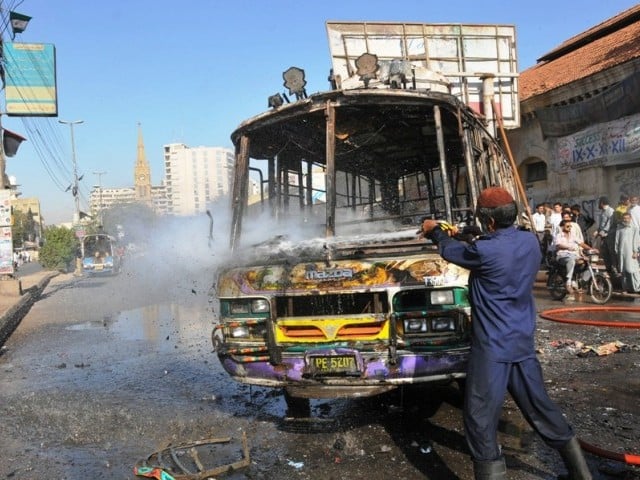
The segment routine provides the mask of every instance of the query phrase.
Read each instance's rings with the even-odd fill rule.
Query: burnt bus
[[[468,272],[441,259],[436,246],[416,234],[424,218],[440,219],[477,234],[480,226],[474,224],[475,201],[481,189],[498,184],[511,192],[524,211],[526,203],[514,169],[492,130],[494,116],[486,107],[499,99],[500,111],[517,115],[514,37],[512,27],[452,25],[447,52],[458,47],[453,73],[447,76],[445,53],[437,57],[445,72],[430,69],[439,50],[431,45],[433,35],[440,46],[447,39],[442,24],[433,33],[425,25],[412,25],[327,23],[334,52],[330,91],[306,95],[303,69],[290,68],[283,75],[290,95],[270,97],[271,110],[243,122],[232,134],[235,152],[229,260],[219,270],[216,283],[215,324],[211,338],[224,370],[237,382],[281,388],[292,405],[300,399],[371,396],[408,384],[464,380],[472,325],[467,288]],[[466,39],[479,40],[494,58],[496,74],[475,79],[460,72]],[[258,195],[249,196],[249,184],[258,173]],[[511,77],[498,70],[513,61]],[[257,243],[259,233],[272,232],[273,237]],[[397,51],[380,45],[400,45]]]

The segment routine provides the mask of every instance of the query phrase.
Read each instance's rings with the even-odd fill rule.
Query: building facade
[[[165,178],[168,206],[168,213],[176,215],[193,215],[206,212],[212,202],[229,194],[233,171],[234,152],[230,149],[221,147],[207,147],[201,146],[192,148],[180,143],[164,145],[164,158]]]
[[[531,203],[560,201],[579,205],[590,215],[598,215],[597,205],[599,196],[608,196],[612,205],[616,204],[620,194],[640,195],[640,40],[640,4],[568,40],[539,59],[537,64],[521,73],[520,86],[521,127],[508,132],[509,142]]]
[[[105,188],[97,185],[91,190],[89,199],[90,205],[91,216],[94,217],[102,210],[133,203],[139,202],[137,195],[136,189],[131,187],[115,188]],[[168,202],[166,194],[166,189],[164,185],[151,186],[150,190],[151,198],[151,205],[155,213],[162,215],[168,213]]]
[[[91,190],[89,199],[91,216],[95,217],[100,211],[111,208],[115,206],[129,204],[135,202],[135,191],[132,187],[114,188],[107,188],[97,185]]]

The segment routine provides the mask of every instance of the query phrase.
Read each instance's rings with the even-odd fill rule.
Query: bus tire
[[[293,397],[285,387],[284,392],[284,397],[287,407],[286,416],[296,418],[302,418],[311,417],[311,412],[310,402],[309,398]]]

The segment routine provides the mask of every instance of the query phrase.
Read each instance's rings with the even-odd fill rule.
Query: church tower
[[[134,180],[135,196],[136,201],[152,206],[151,185],[150,168],[146,158],[142,134],[141,126],[138,122],[137,158],[134,172],[135,178]]]

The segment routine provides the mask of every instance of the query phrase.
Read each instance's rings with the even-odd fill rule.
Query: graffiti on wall
[[[586,216],[588,216],[597,221],[599,211],[598,208],[598,198],[594,198],[587,200],[583,200],[577,204],[581,205],[581,212]]]
[[[552,140],[555,162],[555,170],[559,172],[566,172],[593,166],[605,166],[629,163],[637,159],[640,154],[640,115],[635,115],[587,128],[574,134]]]

